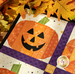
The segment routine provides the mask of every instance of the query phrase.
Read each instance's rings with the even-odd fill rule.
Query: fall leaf
[[[48,12],[47,11],[47,16],[50,16],[50,11],[53,10],[52,5],[53,4],[55,3],[51,0],[47,1],[49,2],[43,3],[42,4],[42,5],[37,8],[35,13],[34,16],[34,17],[38,15],[40,13],[45,13],[46,8]]]
[[[3,0],[0,0],[0,6],[3,2]]]
[[[32,9],[35,4],[35,2],[29,2],[28,5],[30,7],[29,11],[29,15],[31,15],[33,11],[32,10]]]
[[[45,13],[45,9],[47,11],[47,17],[50,17],[51,14],[53,15],[55,12],[57,16],[59,21],[61,16],[62,16],[62,18],[66,19],[66,20],[69,20],[69,19],[71,20],[75,18],[75,11],[72,11],[72,9],[75,9],[75,5],[74,2],[71,2],[72,0],[56,0],[55,3],[51,0],[45,3],[42,3],[41,6],[40,6],[36,10],[34,17],[37,16],[39,13]],[[67,3],[71,2],[70,4]],[[68,18],[70,18],[68,19]]]
[[[4,32],[8,30],[9,30],[10,26],[6,25],[9,23],[7,21],[3,20],[4,18],[3,14],[0,12],[0,32]]]
[[[68,4],[74,3],[75,5],[75,0],[71,0]]]
[[[24,10],[24,6],[26,5],[23,5],[21,6],[20,7],[17,11],[18,14],[19,12],[24,20],[26,13],[25,9],[26,10],[25,8]]]
[[[7,25],[8,22],[4,20],[0,20],[0,30],[1,32],[5,32],[5,31],[9,30],[10,27]]]
[[[61,16],[63,16],[61,17],[67,20],[72,19],[71,20],[73,19],[71,17],[75,15],[75,11],[72,11],[70,10],[75,8],[75,5],[72,3],[68,5],[66,4],[68,3],[73,0],[56,0],[54,6],[53,7],[53,11],[52,11],[54,14],[55,12],[58,18],[59,21]],[[50,10],[50,12],[51,12],[51,11]],[[68,19],[68,18],[69,18],[70,19]]]
[[[15,19],[17,16],[19,12],[24,20],[26,13],[26,9],[24,9],[25,4],[26,4],[30,7],[29,14],[29,16],[32,12],[32,8],[35,8],[36,10],[35,15],[33,16],[37,16],[40,12],[42,14],[43,12],[44,14],[46,10],[47,12],[47,17],[50,17],[51,13],[53,16],[54,12],[57,16],[59,21],[61,16],[63,16],[61,17],[67,20],[71,19],[69,20],[71,20],[75,18],[75,0],[55,0],[57,1],[53,0],[11,0],[6,4],[5,3],[4,8],[2,12],[5,14],[3,15],[8,15],[9,17],[9,22],[15,20]]]
[[[8,15],[9,17],[9,21],[11,21],[15,19],[17,15],[16,13],[17,12],[12,9],[8,9],[7,5],[5,5],[4,12],[5,10],[5,15]],[[11,12],[12,12],[12,13],[11,14]]]
[[[47,2],[51,0],[34,0],[35,5],[33,6],[36,7],[40,6],[42,2]]]
[[[0,20],[4,18],[3,14],[0,12]]]
[[[25,4],[29,2],[30,1],[32,0],[18,0],[16,3],[18,4],[22,4],[15,7],[14,5],[9,7],[14,10],[15,12],[16,10],[16,14],[20,13],[20,14],[24,20],[26,13],[26,9],[24,9]],[[18,2],[19,3],[17,3],[17,2]],[[15,3],[14,3],[14,4],[15,4]]]
[[[26,3],[30,1],[31,0],[13,0],[8,3],[4,5],[3,13],[4,11],[5,15],[8,15],[9,16],[9,20],[14,20],[17,16],[19,12],[24,19],[25,17],[26,12],[24,8],[24,7]],[[12,13],[11,14],[11,12],[12,12]]]
[[[28,4],[29,8],[30,6],[29,15],[32,14],[32,8],[38,9],[36,8],[39,7],[43,2],[43,4],[49,1],[50,0],[39,0],[41,1],[37,0],[32,1],[34,2],[29,2]]]
[[[0,0],[0,5],[1,5],[7,1],[8,0]]]
[[[18,1],[22,4],[25,4],[31,1],[32,0],[20,0]]]
[[[26,12],[24,8],[25,5],[21,5],[21,6],[14,7],[10,7],[16,12],[16,14],[20,13],[20,14],[24,20],[26,13]]]

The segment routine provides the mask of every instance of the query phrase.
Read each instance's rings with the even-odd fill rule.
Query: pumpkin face
[[[57,34],[54,30],[47,26],[36,22],[35,21],[31,21],[25,20],[26,21],[22,21],[17,24],[13,30],[8,38],[8,42],[11,47],[16,50],[32,57],[39,59],[44,59],[48,57],[52,56],[53,53],[58,43],[58,35]]]
[[[30,45],[26,42],[25,41],[25,40],[22,34],[22,43],[25,48],[29,50],[33,49],[31,50],[36,51],[42,48],[45,44],[45,43],[41,45],[37,46],[39,47]],[[43,32],[38,35],[35,34],[34,36],[34,33],[34,32],[33,28],[29,30],[28,33],[32,35],[33,35],[33,36],[30,40],[30,42],[35,43],[37,39],[34,37],[38,37],[44,39],[44,33]],[[25,42],[25,43],[24,44],[24,42]]]

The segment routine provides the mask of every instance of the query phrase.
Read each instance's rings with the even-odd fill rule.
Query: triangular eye
[[[28,31],[27,32],[31,34],[35,33],[33,32],[33,28]]]
[[[43,32],[39,34],[38,37],[45,39],[44,38],[44,33]]]

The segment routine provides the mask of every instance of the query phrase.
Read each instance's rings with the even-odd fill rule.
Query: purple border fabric
[[[51,73],[45,72],[42,74],[49,74]]]
[[[67,71],[57,68],[56,68],[53,74],[72,74],[68,72]]]
[[[0,52],[1,52],[10,56],[17,59],[22,61],[33,66],[38,68],[42,70],[46,70],[45,69],[47,65],[47,63],[41,61],[31,57],[27,55],[21,53],[17,51],[7,47],[3,46],[2,47],[0,50]]]
[[[49,64],[56,66],[57,64],[57,59],[60,55],[61,56],[62,53],[65,47],[68,40],[73,29],[75,24],[73,23],[68,22],[66,27],[63,33],[59,42],[55,51],[52,56],[51,60],[50,60]]]

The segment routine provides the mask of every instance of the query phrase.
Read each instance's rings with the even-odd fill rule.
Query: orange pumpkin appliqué
[[[5,68],[0,68],[0,74],[17,74]]]
[[[26,21],[22,21],[20,22],[16,25],[8,38],[8,42],[11,47],[16,50],[20,52],[35,58],[40,59],[44,59],[48,57],[52,56],[53,53],[58,43],[58,36],[56,32],[54,30],[47,26],[36,22],[35,21],[31,21],[25,20]]]
[[[65,68],[65,70],[71,73],[75,74],[75,39],[74,39],[70,41],[66,46],[62,54],[62,55],[66,55],[69,59],[69,63],[68,67]]]

